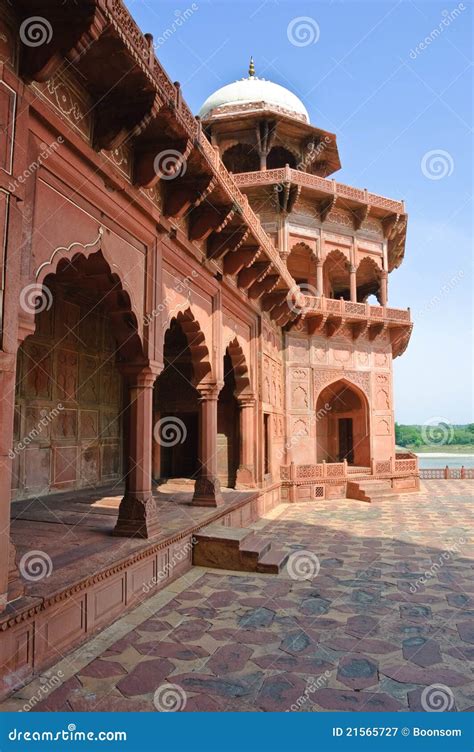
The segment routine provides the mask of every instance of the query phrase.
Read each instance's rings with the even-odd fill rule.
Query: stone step
[[[249,564],[249,571],[255,571],[255,568],[259,560],[271,549],[271,542],[263,539],[253,533],[243,539],[240,544],[240,557],[243,564]]]
[[[373,492],[380,490],[386,490],[392,488],[390,481],[378,480],[358,480],[356,481],[360,488],[368,491]]]
[[[267,573],[278,574],[286,564],[289,557],[289,553],[277,548],[270,547],[270,549],[258,562],[256,571],[260,573]]]
[[[251,529],[245,528],[234,528],[216,524],[212,524],[203,528],[195,534],[196,544],[193,549],[193,565],[237,571],[278,573],[288,557],[285,553],[272,548],[271,542],[262,538]]]
[[[347,485],[347,497],[369,503],[386,499],[393,498],[398,496],[398,492],[392,488],[390,481],[379,480],[375,479],[371,480],[349,481]]]

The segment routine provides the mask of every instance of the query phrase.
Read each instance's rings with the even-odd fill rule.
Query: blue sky
[[[334,176],[340,181],[398,199],[404,198],[409,217],[405,262],[389,278],[389,304],[398,307],[411,306],[415,327],[407,352],[394,362],[396,420],[422,423],[437,416],[451,423],[473,422],[472,207],[472,5],[468,2],[427,2],[423,0],[302,2],[293,0],[197,0],[196,4],[185,0],[178,7],[174,0],[127,0],[127,4],[142,29],[158,39],[188,7],[193,13],[156,51],[172,80],[180,80],[185,98],[195,113],[212,91],[247,74],[248,58],[253,54],[258,75],[286,86],[303,99],[314,125],[337,133],[342,169]],[[287,31],[290,23],[305,16],[315,42],[302,45],[293,44]],[[442,151],[439,159],[429,154]],[[431,41],[420,48],[427,36]]]

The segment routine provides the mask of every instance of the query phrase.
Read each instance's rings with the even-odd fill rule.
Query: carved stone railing
[[[474,479],[474,468],[467,468],[463,467],[459,468],[450,468],[447,466],[444,468],[423,468],[419,471],[421,479]]]
[[[418,475],[418,457],[411,453],[397,453],[395,457],[385,460],[372,460],[369,467],[350,466],[346,461],[334,463],[328,462],[299,465],[295,463],[280,466],[280,480],[289,482],[319,481],[329,479],[345,479],[352,478],[356,475],[391,477],[395,475]]]
[[[405,210],[404,202],[391,199],[360,189],[340,183],[334,180],[323,178],[298,170],[287,167],[259,172],[240,173],[234,176],[237,184],[242,187],[250,187],[254,185],[262,185],[287,182],[306,187],[332,196],[336,195],[356,202],[365,205],[384,210],[389,214],[404,214]]]
[[[318,313],[325,313],[339,315],[355,319],[367,319],[377,321],[383,321],[397,323],[411,323],[410,309],[405,310],[379,306],[375,306],[364,303],[358,303],[341,299],[334,299],[322,297],[318,297],[306,295],[306,304],[303,310],[303,315],[307,316],[314,312]]]

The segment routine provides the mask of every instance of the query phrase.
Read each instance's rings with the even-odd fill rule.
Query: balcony
[[[301,300],[296,300],[301,313],[299,320],[293,325],[296,331],[304,331],[311,335],[320,335],[329,338],[337,334],[345,324],[350,325],[353,340],[357,340],[362,334],[366,334],[371,342],[388,331],[391,339],[393,357],[400,355],[406,348],[411,334],[412,326],[410,310],[400,309],[382,306],[375,306],[363,303],[312,296],[301,294]]]
[[[398,267],[403,260],[407,220],[404,202],[392,199],[361,189],[340,183],[333,179],[327,179],[287,166],[279,169],[241,173],[233,175],[236,185],[243,190],[264,186],[287,186],[287,191],[280,191],[281,195],[297,197],[300,191],[307,193],[309,198],[314,201],[318,209],[321,222],[325,221],[330,211],[338,206],[352,214],[354,232],[359,230],[364,220],[371,216],[380,220],[388,243],[388,251],[389,271]],[[284,209],[291,212],[292,200]]]

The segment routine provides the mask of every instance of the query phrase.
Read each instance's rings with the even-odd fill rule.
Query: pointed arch
[[[365,302],[370,295],[375,295],[380,303],[381,267],[372,256],[364,256],[360,261],[358,265],[356,274],[357,284],[357,298],[358,302]]]
[[[316,425],[317,461],[338,462],[345,460],[350,464],[369,467],[371,455],[370,436],[370,409],[368,397],[363,389],[348,379],[343,377],[332,381],[321,389],[316,399]]]
[[[236,384],[235,393],[237,397],[252,393],[251,392],[250,385],[250,375],[244,352],[236,336],[227,346],[226,351],[230,358],[234,372],[235,386]]]
[[[334,249],[325,258],[323,265],[324,292],[327,297],[337,298],[342,297],[347,300],[350,300],[350,286],[349,259],[340,249]]]
[[[204,381],[212,381],[212,370],[210,354],[203,331],[199,322],[195,317],[190,307],[185,310],[180,311],[172,321],[176,321],[179,325],[186,339],[190,353],[193,370],[193,385],[197,386]]]

